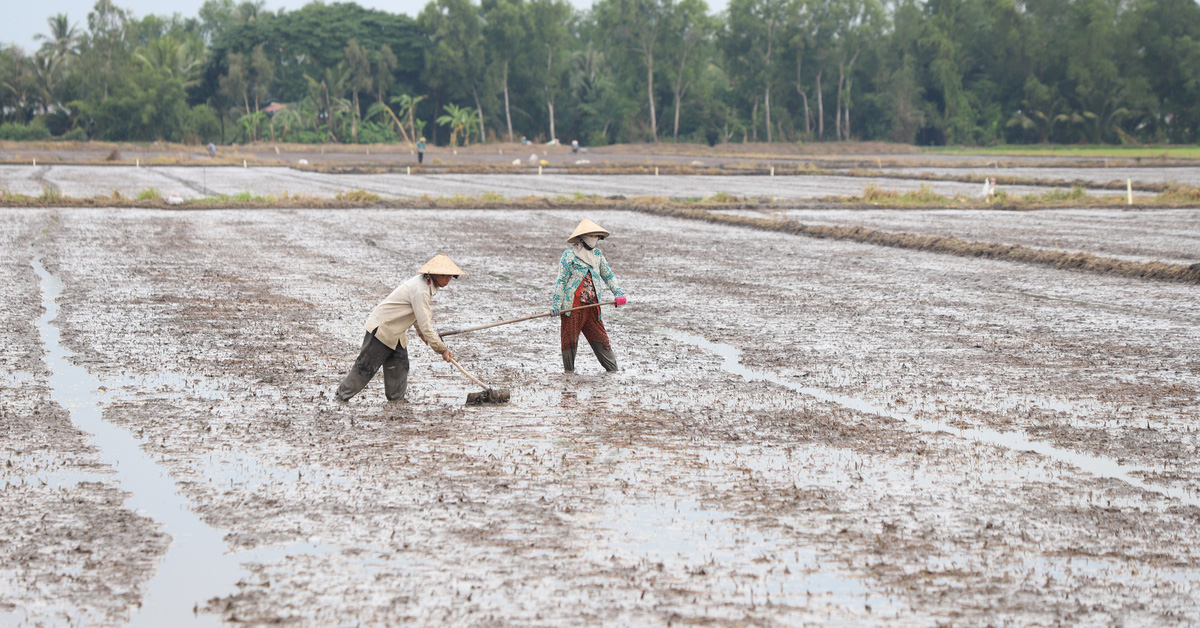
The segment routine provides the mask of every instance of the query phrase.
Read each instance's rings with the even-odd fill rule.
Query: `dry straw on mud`
[[[1147,279],[1200,284],[1200,264],[1189,265],[1160,262],[1139,262],[1098,256],[1083,252],[1073,253],[1032,248],[1020,245],[967,241],[948,236],[937,236],[887,232],[859,226],[850,227],[815,225],[806,225],[789,219],[770,219],[714,213],[703,209],[678,209],[639,205],[636,210],[651,214],[691,219],[723,224],[729,224],[823,239],[850,240],[876,245],[952,254],[960,256],[1039,264],[1056,268]]]

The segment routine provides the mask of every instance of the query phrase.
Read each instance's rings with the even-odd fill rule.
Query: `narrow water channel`
[[[73,353],[62,347],[60,330],[51,323],[58,315],[57,299],[64,289],[61,280],[47,271],[39,253],[31,263],[41,282],[45,312],[35,323],[41,335],[51,373],[49,380],[54,401],[69,411],[73,424],[91,435],[103,461],[116,471],[116,484],[131,494],[125,506],[154,520],[172,537],[171,545],[154,578],[147,584],[141,609],[130,618],[133,626],[220,625],[218,617],[194,612],[212,597],[233,592],[236,583],[246,575],[223,541],[223,532],[208,526],[194,513],[165,470],[154,462],[140,447],[140,442],[128,432],[103,420],[100,399],[96,391],[103,383],[92,378],[86,369],[71,363]],[[94,480],[93,475],[79,480]]]
[[[1200,498],[1196,493],[1183,489],[1150,484],[1137,476],[1146,469],[1121,464],[1112,459],[1073,451],[1030,439],[1020,432],[1005,432],[984,428],[963,429],[943,422],[923,419],[857,398],[833,393],[819,388],[800,386],[775,373],[753,370],[740,363],[740,351],[732,346],[713,342],[699,336],[677,330],[658,328],[660,332],[674,339],[711,352],[723,358],[722,370],[739,375],[749,381],[766,381],[821,400],[833,403],[852,410],[900,420],[916,426],[927,432],[946,432],[962,438],[1016,451],[1030,451],[1073,466],[1097,477],[1119,480],[1140,489],[1174,499],[1185,505],[1200,506]]]

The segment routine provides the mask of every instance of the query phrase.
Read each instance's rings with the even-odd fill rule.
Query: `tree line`
[[[265,11],[264,1],[206,0],[196,17],[150,15],[139,18],[108,0],[98,0],[81,24],[60,13],[49,18],[36,52],[0,44],[0,139],[88,138],[121,141],[364,143],[411,142],[424,135],[439,143],[560,139],[594,146],[620,142],[774,142],[879,140],[926,145],[1020,143],[1191,143],[1200,141],[1200,4],[1187,0],[731,0],[726,11],[713,15],[704,0],[600,0],[583,12],[563,0],[431,0],[415,19],[346,3],[309,5],[297,10]]]

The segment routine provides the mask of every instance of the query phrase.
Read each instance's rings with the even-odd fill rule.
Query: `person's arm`
[[[624,293],[621,288],[602,251],[598,250],[596,251],[599,263],[600,276],[612,292],[617,297],[625,297]]]
[[[570,302],[567,297],[568,285],[570,274],[570,251],[566,251],[560,258],[560,271],[558,279],[555,286],[552,301],[552,311],[560,311],[569,306],[565,305]]]
[[[441,339],[434,325],[428,289],[421,291],[420,297],[413,300],[413,308],[416,319],[416,325],[418,333],[430,348],[444,357],[448,353],[448,349]]]

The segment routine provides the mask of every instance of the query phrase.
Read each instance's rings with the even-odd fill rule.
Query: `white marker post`
[[[1131,181],[1131,179],[1127,179],[1127,205],[1132,205],[1133,203]]]

